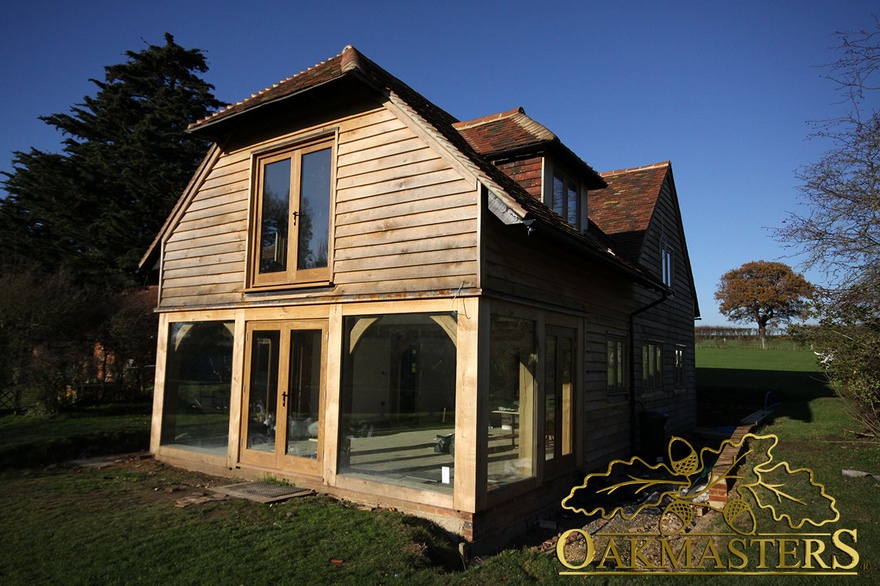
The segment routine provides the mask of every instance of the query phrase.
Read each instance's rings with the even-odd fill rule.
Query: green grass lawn
[[[0,469],[17,466],[30,466],[50,464],[82,456],[145,450],[149,448],[149,437],[151,406],[147,403],[126,403],[71,409],[56,415],[8,415],[0,417]]]
[[[880,567],[876,562],[880,557],[880,507],[876,505],[880,490],[880,484],[871,478],[852,478],[843,476],[842,471],[848,469],[880,474],[880,448],[877,443],[860,438],[856,433],[860,429],[847,415],[845,402],[836,396],[826,382],[813,353],[807,350],[781,349],[766,350],[742,348],[699,348],[696,353],[698,386],[714,393],[723,391],[733,402],[740,393],[772,391],[773,400],[783,400],[754,433],[776,435],[780,441],[774,452],[777,461],[787,461],[793,469],[806,468],[813,471],[815,478],[835,500],[841,516],[835,527],[856,529],[858,533],[858,550],[862,560],[870,567],[861,569],[859,578],[836,578],[847,583],[877,583],[880,579]],[[770,519],[770,529],[784,533],[793,531],[784,523],[775,523]],[[811,513],[819,520],[823,513],[822,504],[808,503],[815,507]],[[776,583],[773,578],[761,578],[761,583]],[[806,582],[819,582],[823,578],[813,577]],[[777,579],[781,584],[792,577],[782,577]]]
[[[558,570],[552,557],[527,550],[513,550],[465,569],[455,543],[427,522],[386,510],[369,510],[317,495],[269,505],[234,498],[181,508],[174,505],[185,496],[207,493],[204,487],[229,483],[222,479],[176,469],[149,459],[103,469],[8,471],[0,476],[0,524],[8,535],[0,561],[0,584],[337,584],[466,584],[554,582]]]
[[[513,547],[497,555],[462,563],[455,542],[426,522],[389,510],[368,510],[318,495],[267,506],[234,498],[181,508],[174,505],[182,498],[228,481],[173,468],[152,460],[134,460],[103,469],[40,468],[8,469],[0,474],[0,525],[8,536],[0,560],[0,584],[275,584],[279,583],[416,584],[581,584],[581,578],[558,575],[564,568],[553,556],[528,547]],[[880,451],[877,444],[855,437],[843,404],[823,382],[812,353],[788,349],[772,350],[699,348],[696,354],[699,384],[735,404],[748,392],[761,398],[769,390],[785,400],[757,432],[779,436],[776,456],[796,467],[808,467],[836,500],[842,517],[836,526],[858,530],[858,550],[863,561],[871,565],[856,578],[836,578],[847,584],[872,584],[880,581],[880,508],[876,504],[880,485],[871,478],[843,477],[843,468],[880,474]],[[67,437],[143,429],[149,426],[147,409],[127,414],[108,409],[49,418],[0,417],[0,453],[22,449],[22,445],[61,442]],[[622,584],[672,584],[741,583],[743,579],[693,576],[663,577],[636,577],[589,577],[589,583]],[[757,577],[761,584],[817,583],[825,578]],[[791,531],[785,527],[771,527],[781,532]]]

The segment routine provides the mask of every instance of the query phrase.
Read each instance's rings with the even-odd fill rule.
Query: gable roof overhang
[[[511,178],[492,163],[489,157],[477,151],[455,127],[457,120],[351,47],[346,45],[342,53],[190,125],[187,132],[221,143],[238,132],[272,122],[281,113],[289,112],[293,109],[344,101],[365,90],[384,98],[399,115],[404,115],[414,124],[463,170],[487,189],[489,210],[505,224],[526,226],[530,234],[552,239],[568,249],[596,260],[623,272],[636,282],[648,288],[663,291],[666,287],[649,274],[613,253],[600,229],[580,233],[542,203],[534,198]],[[586,176],[595,176],[591,184],[604,187],[604,182],[599,175],[550,133],[554,137],[541,140],[538,145],[520,145],[524,148],[547,148],[581,166]],[[140,263],[146,267],[158,253],[158,247],[175,222],[173,213]],[[197,186],[192,182],[174,210],[179,214],[184,206],[180,203],[197,191]],[[511,151],[495,151],[494,156],[510,155]]]
[[[452,127],[457,120],[380,67],[349,45],[338,55],[190,125],[188,132],[217,141],[236,131],[273,120],[278,113],[306,105],[327,104],[342,99],[347,100],[359,92],[369,91],[387,100],[398,108],[397,112],[405,114],[440,143],[446,153],[457,160],[459,168],[464,167],[470,175],[485,185],[490,191],[490,209],[507,224],[523,222],[527,211],[518,199],[509,193],[506,176],[472,150],[465,140]]]

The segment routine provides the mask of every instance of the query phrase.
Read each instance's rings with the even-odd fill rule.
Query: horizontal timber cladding
[[[296,141],[298,135],[307,136],[326,128],[335,128],[337,133],[332,249],[333,268],[332,287],[307,293],[310,297],[385,294],[434,291],[448,291],[477,286],[479,273],[477,243],[479,204],[477,184],[461,175],[432,147],[386,108],[376,108],[317,127],[309,128],[223,154],[196,190],[163,247],[162,308],[242,303],[246,281],[248,224],[253,152]]]
[[[526,231],[520,227],[505,226],[491,218],[485,223],[484,252],[484,289],[569,310],[573,312],[607,317],[613,323],[624,318],[635,306],[632,300],[634,285],[625,277],[615,274],[606,267],[577,255],[568,253],[561,245],[542,240],[541,236],[526,236]]]

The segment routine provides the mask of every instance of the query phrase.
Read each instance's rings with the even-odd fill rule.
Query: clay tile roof
[[[458,122],[453,125],[478,153],[485,155],[489,155],[509,150],[558,140],[556,135],[543,126],[526,115],[522,107],[468,121]]]
[[[457,122],[453,126],[476,152],[490,160],[497,160],[509,155],[528,151],[553,153],[553,157],[569,166],[572,171],[580,174],[588,189],[598,189],[606,186],[600,175],[561,142],[557,135],[525,114],[522,107],[468,121]]]
[[[652,217],[660,191],[670,166],[670,162],[666,161],[646,166],[600,173],[608,186],[604,189],[590,192],[589,209],[589,217],[600,229],[617,243],[618,252],[631,262],[635,262],[640,254],[644,236]]]

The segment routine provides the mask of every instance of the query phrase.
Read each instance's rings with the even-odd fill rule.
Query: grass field
[[[849,583],[880,583],[880,567],[876,563],[880,556],[880,508],[876,504],[880,491],[880,484],[872,478],[851,478],[843,475],[842,470],[858,470],[880,475],[880,448],[877,443],[858,437],[856,424],[846,415],[846,406],[827,384],[814,354],[810,351],[781,348],[767,350],[735,348],[699,348],[696,355],[698,387],[725,394],[734,402],[740,393],[771,393],[771,402],[782,401],[773,412],[754,433],[761,435],[773,434],[780,439],[773,453],[778,460],[788,462],[793,469],[804,468],[812,470],[816,479],[835,500],[841,515],[837,527],[856,529],[858,533],[858,550],[862,559],[859,578],[836,578]],[[783,533],[792,532],[784,523],[776,523],[773,529]],[[812,511],[814,518],[821,519],[824,505],[819,504]],[[761,583],[772,583],[773,578],[761,578]],[[806,582],[823,580],[813,576]],[[792,577],[777,578],[782,583]]]
[[[581,584],[580,578],[558,575],[564,569],[554,556],[525,545],[508,549],[495,556],[464,562],[459,556],[456,543],[425,522],[391,511],[368,510],[324,497],[307,497],[269,506],[234,498],[184,507],[175,505],[187,496],[207,494],[206,487],[229,481],[169,467],[152,460],[134,460],[107,468],[36,467],[0,472],[0,525],[7,536],[0,559],[0,584],[222,584],[331,583],[366,584]],[[858,577],[837,579],[847,584],[880,583],[880,508],[876,504],[880,487],[874,479],[844,477],[843,468],[880,474],[880,452],[876,444],[854,436],[842,402],[825,385],[811,353],[786,348],[766,351],[730,347],[697,349],[698,384],[734,404],[747,394],[762,399],[768,390],[785,399],[757,432],[778,435],[777,456],[795,467],[808,467],[836,500],[841,516],[838,526],[858,530],[858,550],[865,564]],[[80,412],[58,418],[0,417],[0,453],[25,449],[26,444],[57,443],[89,431],[103,435],[136,430],[148,425],[146,412],[122,413],[110,409]],[[738,578],[649,576],[637,582],[667,584],[741,583]],[[762,577],[760,584],[818,583],[822,578]],[[634,578],[610,576],[590,579],[590,583],[630,584]]]

